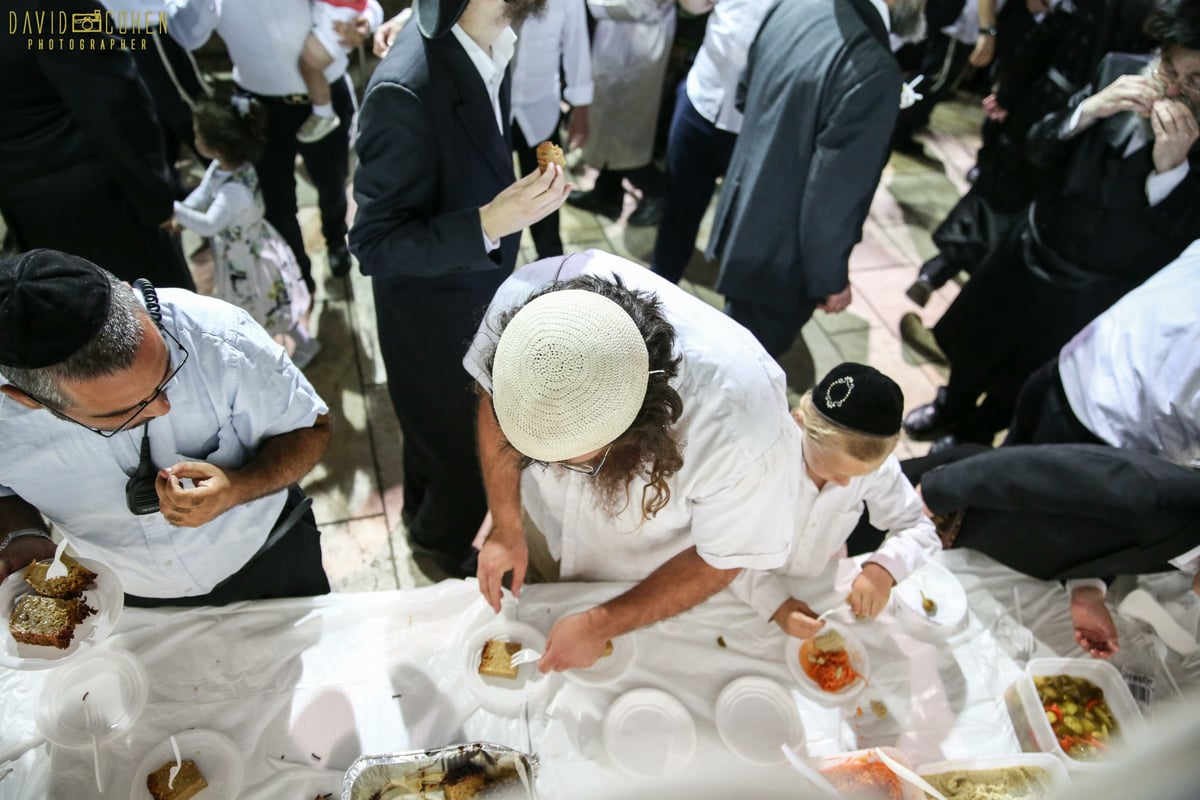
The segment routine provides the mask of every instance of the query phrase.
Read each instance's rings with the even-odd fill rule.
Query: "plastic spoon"
[[[881,749],[876,748],[874,752],[883,763],[899,778],[915,786],[937,800],[946,800],[945,796],[940,793],[930,784],[914,772],[890,756]]]
[[[785,743],[781,743],[780,748],[787,760],[795,770],[802,774],[812,785],[824,795],[834,798],[840,798],[841,794],[820,772],[813,767],[798,753]]]
[[[65,538],[58,543],[52,562],[48,568],[46,574],[46,579],[52,579],[66,577],[68,574],[67,566],[62,562],[62,557],[68,543]]]

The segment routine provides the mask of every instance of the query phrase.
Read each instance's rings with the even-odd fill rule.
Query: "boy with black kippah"
[[[848,362],[833,368],[800,402],[792,414],[804,432],[802,450],[805,472],[797,501],[795,537],[787,565],[770,572],[746,570],[731,584],[734,592],[763,616],[776,622],[789,635],[808,639],[825,625],[807,604],[791,595],[784,576],[816,576],[832,561],[845,555],[845,542],[860,520],[865,504],[873,526],[889,532],[882,545],[867,559],[851,587],[848,602],[855,615],[875,617],[885,608],[893,585],[902,580],[942,547],[932,521],[924,514],[922,502],[902,472],[893,452],[898,441],[903,407],[903,394],[895,382],[870,366]]]

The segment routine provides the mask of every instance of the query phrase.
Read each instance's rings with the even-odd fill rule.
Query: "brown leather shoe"
[[[944,549],[949,549],[953,547],[965,515],[965,508],[949,515],[934,514],[933,519],[937,533]]]
[[[903,315],[899,324],[899,330],[902,341],[918,353],[933,363],[945,366],[949,365],[948,358],[939,346],[931,329],[925,326],[919,315],[912,311]]]

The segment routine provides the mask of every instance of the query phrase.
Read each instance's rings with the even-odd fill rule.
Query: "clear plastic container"
[[[877,749],[885,750],[890,757],[904,766],[911,768],[911,764],[898,749],[890,747],[858,750],[839,754],[832,756],[812,760],[811,765],[822,772],[849,762],[868,763],[880,761],[876,753]],[[897,778],[901,788],[903,800],[926,800],[925,793],[910,783]]]
[[[1033,752],[1016,755],[980,757],[943,761],[924,765],[916,770],[919,775],[926,777],[954,772],[968,772],[987,770],[1000,770],[1025,767],[1034,767],[1045,771],[1049,777],[1050,791],[1045,797],[1053,797],[1068,785],[1070,779],[1065,767],[1060,759],[1049,753]]]
[[[1119,749],[1122,740],[1128,741],[1135,734],[1145,729],[1145,723],[1140,710],[1119,672],[1109,663],[1092,659],[1052,658],[1030,660],[1024,673],[1009,686],[1005,693],[1005,701],[1019,743],[1024,751],[1050,753],[1062,760],[1069,771],[1085,771],[1105,766],[1106,760],[1091,762],[1074,759],[1065,752],[1059,744],[1038,695],[1034,679],[1042,676],[1065,675],[1085,679],[1099,687],[1120,728],[1120,736],[1113,749]]]

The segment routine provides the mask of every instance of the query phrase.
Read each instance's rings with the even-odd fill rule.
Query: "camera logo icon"
[[[72,14],[72,33],[99,33],[103,31],[103,16],[104,12],[98,9],[92,12]]]

